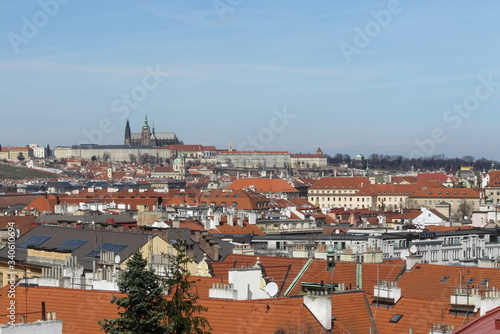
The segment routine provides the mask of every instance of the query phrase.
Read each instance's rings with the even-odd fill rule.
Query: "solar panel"
[[[37,235],[31,235],[28,239],[18,244],[17,247],[22,248],[26,248],[29,246],[39,246],[44,243],[51,238],[51,236]]]
[[[84,245],[86,242],[87,244],[87,240],[75,239],[69,239],[66,241],[58,247],[58,249],[63,250],[68,250],[73,251]]]
[[[119,253],[119,252],[127,247],[127,245],[119,244],[108,243],[104,243],[99,246],[93,251],[89,253],[86,257],[97,257],[99,256],[101,251],[110,251],[115,253]]]

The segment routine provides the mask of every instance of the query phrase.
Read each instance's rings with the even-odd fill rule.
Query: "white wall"
[[[26,323],[22,324],[21,323],[17,323],[13,325],[4,325],[0,326],[0,334],[62,334],[62,329],[63,325],[61,320],[52,320],[50,321],[39,321],[30,323]]]

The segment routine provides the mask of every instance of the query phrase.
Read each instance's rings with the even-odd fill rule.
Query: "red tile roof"
[[[12,225],[8,224],[11,222],[14,222],[14,228],[19,229],[21,235],[25,233],[35,226],[33,224],[37,216],[0,216],[0,228],[7,228]]]
[[[264,193],[283,193],[298,192],[294,187],[284,180],[280,178],[270,179],[266,178],[266,179],[263,178],[259,179],[250,178],[246,179],[238,179],[229,185],[226,189],[240,190],[240,189],[249,188],[253,187],[257,192]]]
[[[282,295],[304,266],[308,260],[304,258],[290,258],[266,256],[260,256],[229,254],[224,260],[223,262],[216,262],[212,263],[213,277],[220,277],[224,282],[228,283],[228,271],[229,269],[255,266],[258,257],[264,270],[266,276],[269,281],[273,281],[278,285],[279,289],[278,295]]]
[[[482,316],[471,321],[460,328],[453,332],[453,334],[483,334],[498,333],[498,330],[496,326],[497,321],[500,319],[500,307],[497,307],[487,312]]]
[[[449,300],[430,299],[410,297],[403,297],[397,302],[395,306],[390,308],[378,306],[372,304],[371,309],[377,327],[378,333],[409,333],[410,327],[413,334],[429,334],[433,324],[448,324],[453,325],[457,328],[473,318],[469,317],[468,319],[464,316],[457,316],[450,312],[450,307]],[[390,322],[391,318],[397,314],[403,315],[397,323]]]
[[[276,205],[265,196],[252,190],[212,190],[201,194],[198,200],[198,203],[205,203],[205,205],[209,205],[214,202],[216,206],[221,206],[224,202],[226,207],[232,206],[232,203],[236,203],[236,209],[247,210],[268,209]]]
[[[287,151],[220,151],[219,154],[289,154],[289,152]]]
[[[480,192],[474,189],[468,188],[456,188],[438,187],[433,188],[429,188],[424,190],[414,192],[412,196],[414,198],[480,198]]]
[[[300,328],[318,333],[323,329],[311,313],[303,304],[302,298],[279,298],[259,300],[240,301],[216,299],[210,299],[201,297],[198,303],[208,308],[208,312],[201,314],[208,319],[214,333],[274,333],[279,329],[295,329]],[[29,311],[28,321],[34,321],[41,318],[40,314],[34,313],[41,311],[41,301],[45,302],[47,312],[56,312],[58,319],[63,321],[63,333],[92,334],[101,332],[97,321],[106,318],[111,319],[119,316],[116,304],[112,304],[110,300],[113,295],[124,296],[118,292],[108,291],[69,289],[50,287],[39,287],[29,288],[17,287],[15,299],[17,315]],[[6,311],[10,301],[7,297],[7,286],[0,290],[0,295],[4,296],[0,301],[0,307]],[[204,290],[218,280],[210,278],[201,278],[200,288]],[[202,297],[206,292],[199,292]]]
[[[324,177],[314,182],[309,189],[311,190],[314,189],[361,189],[363,185],[369,183],[367,177]]]
[[[246,221],[243,222],[243,226],[238,225],[235,221],[233,226],[228,225],[227,222],[222,221],[219,226],[216,226],[215,228],[208,231],[211,234],[245,234],[262,235],[266,234],[256,225],[250,224]]]
[[[398,282],[398,286],[402,289],[402,296],[445,300],[449,302],[450,295],[454,293],[456,288],[465,287],[465,283],[470,279],[474,278],[471,287],[477,287],[481,290],[491,287],[500,287],[500,270],[496,268],[487,268],[469,267],[423,264],[416,264],[411,271],[405,273]],[[490,280],[487,285],[480,286],[486,278]],[[448,278],[444,283],[439,283],[446,275]]]

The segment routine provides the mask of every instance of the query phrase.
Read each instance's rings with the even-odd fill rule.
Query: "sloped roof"
[[[17,247],[16,250],[16,261],[25,261],[27,256],[27,249],[21,246],[23,242],[27,241],[30,237],[41,236],[50,237],[47,240],[39,244],[38,247],[49,249],[58,249],[62,244],[70,239],[82,240],[83,244],[79,247],[71,252],[72,256],[77,256],[79,264],[83,266],[85,270],[92,270],[94,258],[86,256],[104,243],[123,245],[126,247],[119,247],[118,254],[124,262],[137,248],[141,247],[148,242],[149,235],[125,232],[117,232],[106,230],[93,230],[70,228],[56,226],[42,225],[38,225],[26,233],[16,240]],[[8,258],[8,249],[4,248],[0,250],[0,258]]]
[[[418,182],[427,181],[431,181],[446,182],[448,178],[448,175],[444,173],[418,173],[417,178]]]
[[[418,179],[417,176],[392,176],[391,178],[391,182],[394,184],[410,184],[417,183]]]
[[[279,329],[298,329],[311,330],[315,333],[321,333],[322,327],[307,308],[303,304],[303,298],[279,298],[259,300],[240,301],[216,299],[200,298],[198,302],[209,310],[201,315],[206,317],[215,333],[274,333]],[[113,295],[123,297],[121,293],[110,291],[86,290],[49,287],[36,287],[26,288],[18,287],[16,291],[16,313],[21,314],[27,310],[31,313],[27,316],[29,321],[40,319],[40,314],[30,312],[36,312],[41,310],[41,302],[45,302],[47,312],[56,312],[58,319],[63,321],[63,333],[69,333],[92,334],[101,332],[98,320],[105,318],[111,319],[119,316],[116,304],[112,304],[110,300]],[[10,298],[0,298],[0,307],[7,310]],[[6,296],[8,287],[3,287],[0,291],[0,295]]]
[[[331,284],[344,283],[346,290],[352,290],[356,288],[356,268],[357,264],[354,262],[337,262],[335,268],[329,271],[326,270],[327,264],[325,260],[314,259],[298,282],[307,282]],[[405,263],[383,263],[377,264],[367,263],[363,263],[361,272],[362,274],[362,288],[367,294],[372,295],[374,286],[378,284],[378,281],[395,281],[399,276],[405,267]],[[301,287],[299,283],[291,290],[290,296],[297,295]]]
[[[370,333],[370,327],[372,327],[372,333],[375,333],[373,324],[371,318],[371,312],[366,295],[361,292],[354,292],[350,293],[333,294],[331,297],[332,299],[332,314],[335,318],[332,333]]]
[[[470,316],[468,318],[462,315],[456,315],[450,312],[450,302],[442,300],[411,297],[402,297],[394,306],[390,308],[379,306],[375,304],[371,305],[372,314],[379,333],[409,333],[410,327],[413,334],[429,334],[433,324],[441,324],[454,325],[456,329],[474,318]],[[389,321],[397,314],[402,315],[401,319],[396,323]]]
[[[14,228],[19,229],[21,235],[33,228],[33,224],[35,220],[38,217],[34,216],[0,216],[0,228],[7,228],[9,222],[13,222],[15,223]]]
[[[97,321],[106,318],[114,318],[118,317],[118,313],[116,305],[109,302],[113,295],[120,297],[124,295],[117,292],[107,291],[72,289],[68,289],[49,287],[21,288],[19,285],[16,290],[15,297],[16,313],[21,314],[24,312],[41,312],[41,302],[45,302],[46,312],[57,312],[56,318],[63,321],[63,333],[74,333],[89,334],[100,333],[100,327]],[[0,295],[5,297],[0,299],[0,307],[6,310],[10,300],[7,296],[8,287],[0,288]],[[42,318],[40,313],[28,314],[28,321],[35,321]]]
[[[456,188],[438,187],[433,188],[429,188],[424,190],[417,191],[413,193],[412,198],[471,198],[479,198],[480,192],[474,189],[470,188]]]
[[[433,324],[447,324],[454,325],[456,329],[468,321],[472,320],[472,317],[467,318],[461,314],[457,316],[453,313],[450,313],[450,307],[449,300],[431,299],[411,297],[402,297],[394,307],[388,308],[371,304],[371,310],[379,333],[409,333],[410,327],[413,334],[429,334]],[[391,318],[397,314],[403,315],[397,323],[390,322]]]
[[[500,307],[496,307],[478,318],[475,319],[453,332],[453,334],[472,334],[470,333],[479,334],[485,334],[499,332],[496,328],[496,322],[500,317]]]
[[[213,334],[222,333],[251,333],[274,334],[280,329],[284,330],[286,334],[298,330],[305,333],[322,333],[322,327],[303,303],[303,298],[275,298],[268,299],[241,301],[214,299],[208,299],[200,300],[200,303],[208,308],[208,312],[205,315],[213,329]]]
[[[366,177],[362,177],[356,176],[358,177],[324,177],[314,182],[309,189],[311,190],[316,189],[361,189],[362,185],[370,183]]]
[[[0,198],[0,208],[6,208],[19,204],[27,205],[39,197],[39,195],[19,195],[15,194],[17,195],[1,195]]]
[[[228,283],[228,270],[254,266],[256,263],[258,257],[268,281],[274,281],[279,287],[278,295],[282,295],[288,287],[297,276],[308,260],[305,258],[290,258],[266,256],[240,255],[236,254],[229,254],[224,260],[223,262],[216,262],[212,263],[212,271],[214,277],[220,277],[224,282]]]
[[[454,293],[456,288],[465,287],[468,280],[474,278],[473,282],[469,285],[472,287],[478,287],[481,291],[490,286],[500,287],[500,269],[494,268],[486,268],[422,264],[416,264],[411,271],[405,273],[398,282],[398,286],[402,289],[403,296],[445,300],[449,302],[450,295]],[[485,279],[489,279],[488,285],[481,286]],[[444,283],[439,283],[446,275],[448,278]]]
[[[256,225],[250,224],[245,220],[242,227],[236,223],[232,226],[231,226],[226,223],[222,223],[218,226],[215,226],[215,228],[208,231],[211,234],[243,234],[262,235],[266,234]]]
[[[229,185],[226,189],[240,190],[241,189],[252,187],[258,192],[263,193],[277,193],[294,192],[298,192],[295,188],[286,181],[284,179],[278,178],[273,179],[265,178],[256,179],[252,178],[245,179],[238,179]]]
[[[417,184],[364,184],[363,186],[356,195],[380,195],[378,196],[385,195],[410,195],[417,191],[421,190],[421,185]]]
[[[488,173],[490,178],[487,187],[500,187],[500,171],[495,170],[494,172],[493,170]]]
[[[226,206],[232,206],[232,203],[236,203],[235,209],[248,210],[267,209],[277,204],[266,197],[266,196],[251,190],[224,190],[216,189],[209,192],[202,193],[199,198],[198,202],[201,203],[205,202],[207,206],[214,202],[216,206],[221,206],[224,202]]]

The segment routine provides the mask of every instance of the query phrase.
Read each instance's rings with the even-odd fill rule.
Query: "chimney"
[[[407,255],[405,261],[406,259],[406,270],[409,271],[417,264],[422,262],[422,259],[423,255]]]
[[[175,217],[173,220],[172,225],[173,223],[172,227],[175,228],[179,228],[180,226],[180,219],[179,217]]]
[[[332,301],[330,296],[326,295],[326,292],[319,292],[318,294],[312,295],[305,295],[303,302],[309,311],[313,314],[316,319],[323,327],[327,331],[331,330],[332,326]]]
[[[228,214],[227,217],[227,222],[228,226],[234,226],[234,215],[232,214]]]
[[[214,215],[214,224],[215,226],[219,226],[220,224],[220,220],[221,216],[219,212],[215,212]]]

